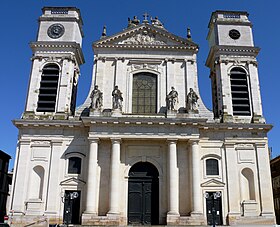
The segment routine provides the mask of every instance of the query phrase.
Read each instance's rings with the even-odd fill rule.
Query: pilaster
[[[255,144],[256,150],[257,163],[258,173],[258,182],[260,194],[261,210],[261,216],[274,216],[274,209],[273,200],[272,185],[271,174],[270,170],[269,151],[267,145],[268,144],[264,142],[262,143],[257,143]]]
[[[257,63],[247,62],[247,66],[249,70],[250,78],[251,93],[252,101],[253,122],[256,123],[265,123],[265,121],[263,117],[262,105],[261,100],[260,88],[259,81]]]
[[[238,216],[240,216],[240,203],[239,194],[240,196],[239,181],[237,165],[237,153],[235,149],[235,143],[229,142],[225,142],[224,144],[225,152],[226,164],[227,168],[226,169],[228,197],[229,203],[229,208],[228,206],[229,211],[228,216],[231,221],[235,221],[233,220]]]
[[[47,188],[48,186],[48,191],[46,205],[46,213],[51,214],[57,214],[57,208],[58,210],[57,203],[57,195],[59,195],[59,187],[54,187],[54,185],[59,185],[59,177],[60,167],[58,159],[60,161],[62,142],[64,141],[52,141],[51,143],[52,149],[51,147],[51,152],[49,166],[49,178]]]
[[[25,203],[27,192],[27,179],[28,175],[27,173],[28,165],[28,161],[30,157],[30,140],[20,139],[18,143],[19,143],[18,147],[19,145],[17,156],[18,158],[14,173],[16,176],[13,183],[14,185],[14,189],[13,194],[11,199],[12,201],[11,203],[12,209],[15,213],[24,214],[25,210]]]

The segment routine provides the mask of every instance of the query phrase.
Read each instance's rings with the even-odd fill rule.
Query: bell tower
[[[213,11],[208,27],[209,29],[207,39],[209,43],[210,49],[206,64],[210,69],[210,76],[212,84],[212,88],[213,110],[215,118],[219,119],[223,122],[264,123],[261,100],[258,72],[258,66],[256,58],[260,49],[254,46],[252,31],[252,23],[249,21],[247,12],[233,11]]]
[[[39,27],[36,41],[29,43],[33,53],[32,59],[32,66],[25,110],[22,118],[27,118],[44,119],[44,117],[51,118],[65,119],[74,113],[76,102],[76,95],[77,85],[80,73],[80,65],[84,63],[84,57],[81,49],[83,33],[82,27],[83,23],[79,9],[72,7],[44,7],[42,10],[43,14],[39,19]]]

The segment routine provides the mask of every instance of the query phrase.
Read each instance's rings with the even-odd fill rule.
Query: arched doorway
[[[150,163],[146,162],[139,162],[132,166],[129,172],[128,189],[128,224],[151,225],[155,225],[159,224],[159,190],[158,171],[156,167]]]

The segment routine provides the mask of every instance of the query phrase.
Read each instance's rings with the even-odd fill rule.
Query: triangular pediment
[[[222,182],[218,180],[214,179],[211,179],[201,184],[201,187],[224,187],[225,183]]]
[[[169,32],[164,29],[158,28],[148,24],[143,24],[129,29],[125,29],[125,30],[121,32],[111,36],[105,37],[93,43],[93,47],[109,47],[120,48],[124,47],[137,48],[152,48],[159,47],[157,48],[178,49],[189,49],[196,50],[198,49],[198,45],[191,41],[175,35]]]
[[[81,184],[85,184],[85,182],[77,178],[73,177],[71,178],[69,178],[62,181],[60,183],[61,186],[67,186],[65,185],[70,186],[76,186]]]

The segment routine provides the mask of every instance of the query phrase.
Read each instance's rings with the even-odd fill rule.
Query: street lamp
[[[77,192],[72,192],[68,193],[63,193],[62,198],[61,196],[62,200],[62,203],[66,204],[65,205],[65,216],[64,223],[62,224],[66,224],[67,227],[68,227],[69,223],[69,217],[71,213],[72,206],[73,200],[79,197],[79,193]]]
[[[215,220],[216,222],[216,213],[215,202],[217,198],[221,197],[221,192],[217,191],[218,192],[214,192],[214,193],[210,195],[207,191],[204,195],[207,200],[208,198],[212,199],[211,207],[211,211],[213,222],[213,227],[217,226],[216,225]]]

